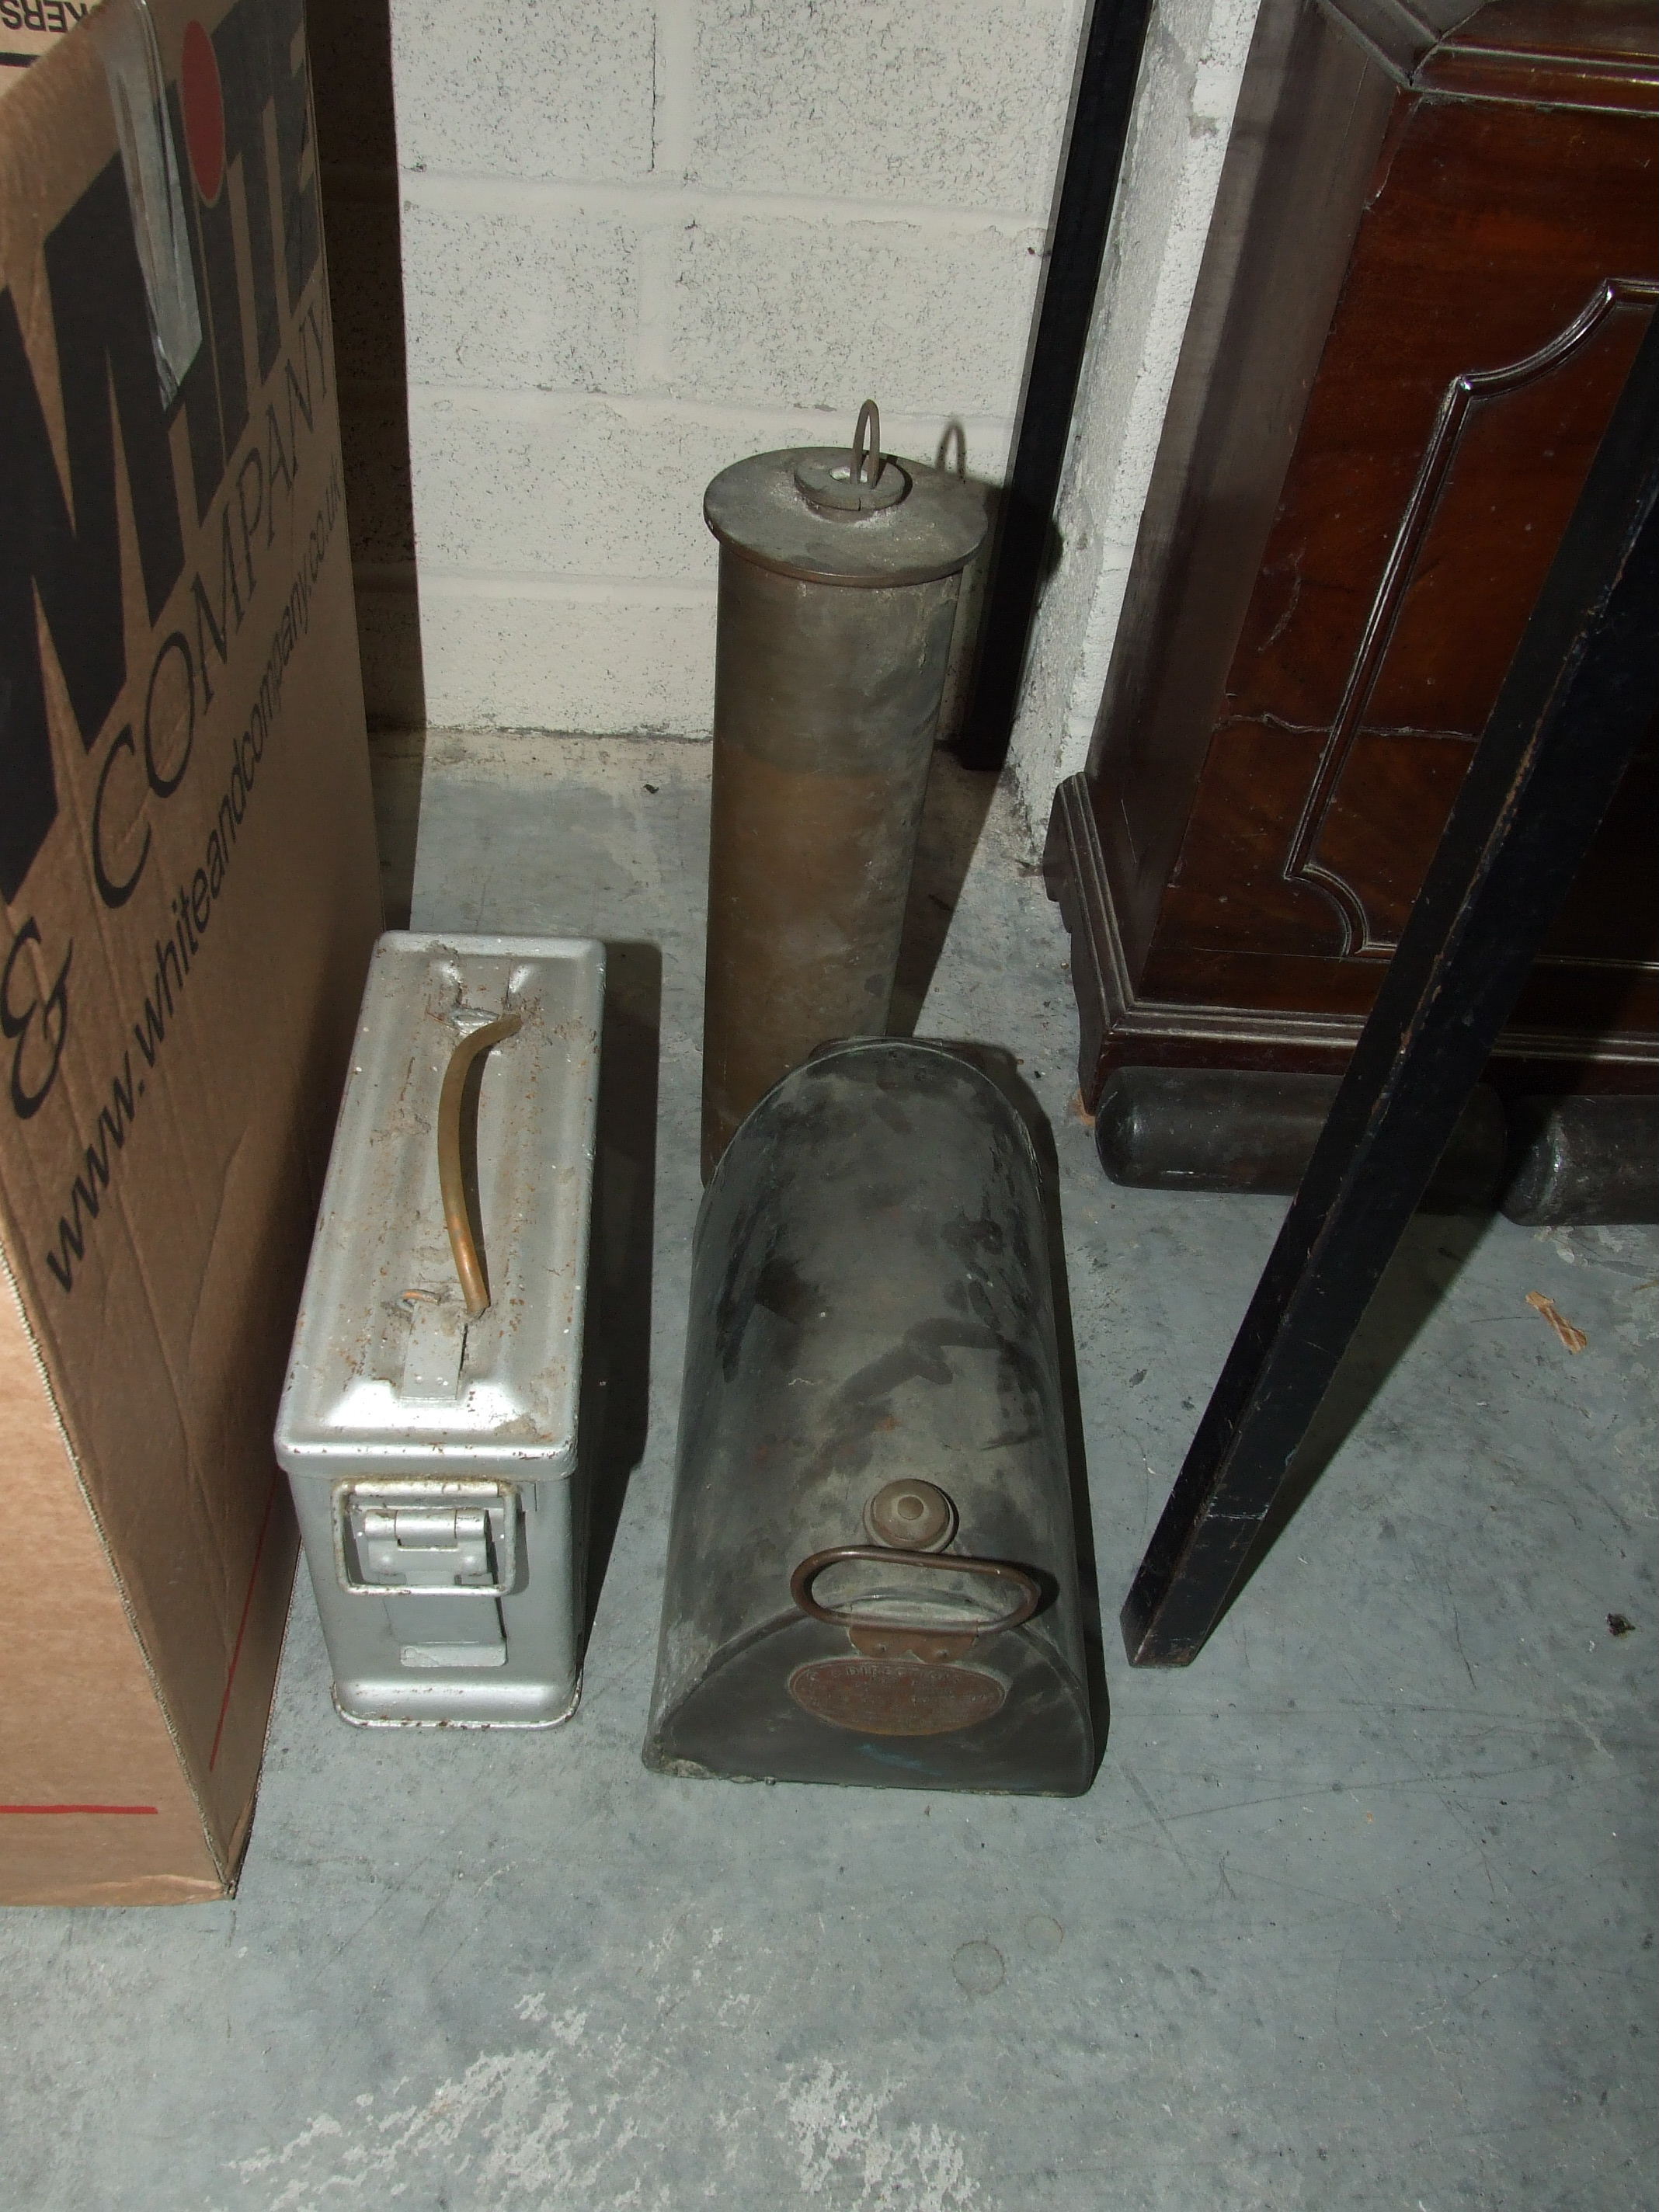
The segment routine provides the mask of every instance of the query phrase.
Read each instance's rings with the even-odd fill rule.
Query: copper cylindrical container
[[[798,449],[753,457],[722,471],[708,488],[704,515],[720,544],[702,1104],[702,1168],[706,1179],[750,1107],[822,1042],[884,1031],[963,568],[981,545],[987,522],[981,493],[953,474],[881,455],[874,408],[866,404],[851,449]]]

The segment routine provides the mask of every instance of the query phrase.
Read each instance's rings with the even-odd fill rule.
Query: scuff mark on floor
[[[960,2140],[948,2130],[910,2122],[890,2130],[882,2122],[894,2093],[890,2085],[873,2093],[858,2087],[846,2071],[822,2058],[810,2072],[780,2094],[794,2144],[797,2172],[802,2194],[877,2212],[960,2212],[977,2201],[979,2189],[968,2172]],[[843,2185],[856,2179],[861,2189],[856,2199],[846,2197]]]
[[[593,2034],[584,2010],[548,2017],[543,1991],[518,1999],[514,2013],[544,2030],[544,2043],[483,2054],[412,2103],[360,2094],[347,2114],[317,2113],[286,2142],[231,2162],[228,2169],[267,2212],[331,2212],[338,2206],[443,2205],[452,2212],[496,2212],[519,2204],[561,2212],[678,2212],[688,2201],[730,2202],[758,2182],[772,2201],[786,2201],[792,2176],[799,2194],[843,2212],[969,2212],[981,2203],[959,2137],[947,2129],[889,2118],[896,2085],[870,2089],[827,2058],[790,2069],[767,2106],[744,2091],[713,2114],[713,2141],[685,2128],[684,2085],[670,2060],[621,2033]]]
[[[440,2202],[483,2208],[527,2203],[544,2207],[635,2208],[666,2206],[666,2193],[647,2193],[635,2160],[624,2159],[637,2133],[641,2099],[664,2069],[658,2059],[636,2052],[623,2036],[609,2037],[599,2054],[585,2034],[586,2013],[574,2010],[544,2021],[548,2045],[480,2055],[458,2075],[444,2079],[422,2100],[381,2111],[373,2094],[358,2097],[347,2120],[319,2113],[286,2143],[232,2162],[229,2168],[245,2185],[276,2184],[276,2193],[264,2199],[269,2212],[318,2212],[337,2203],[390,2204],[430,2182],[447,2184]],[[576,2047],[602,2060],[602,2093],[579,2112],[565,2078]]]

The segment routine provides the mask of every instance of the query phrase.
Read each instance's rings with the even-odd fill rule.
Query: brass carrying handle
[[[988,1619],[981,1624],[951,1624],[951,1632],[980,1637],[1015,1627],[1030,1617],[1041,1604],[1042,1590],[1030,1575],[1012,1564],[937,1553],[910,1552],[884,1546],[836,1547],[815,1553],[801,1561],[791,1576],[791,1595],[799,1609],[811,1617],[836,1626],[875,1628],[896,1633],[925,1634],[939,1631],[940,1623],[891,1621],[820,1605],[812,1595],[812,1585],[822,1571],[842,1561],[864,1561],[889,1565],[900,1565],[928,1571],[963,1573],[1013,1583],[1020,1593],[1018,1604],[1007,1613]]]
[[[466,1204],[461,1153],[461,1123],[464,1093],[471,1066],[483,1052],[521,1029],[522,1015],[514,1012],[471,1031],[453,1049],[444,1075],[438,1109],[437,1142],[439,1179],[446,1225],[469,1319],[477,1321],[489,1310],[490,1299]]]

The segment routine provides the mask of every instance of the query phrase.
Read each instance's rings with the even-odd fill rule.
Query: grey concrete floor
[[[1114,1190],[1072,1111],[1074,1041],[1063,935],[1016,823],[969,778],[939,780],[907,979],[910,1014],[942,934],[923,1030],[1011,1045],[1054,1124],[1113,1699],[1110,1738],[1093,1792],[1078,1802],[974,1799],[663,1780],[640,1765],[663,1559],[696,1177],[706,754],[668,743],[449,738],[428,748],[414,918],[429,926],[584,931],[613,939],[619,1146],[609,1166],[607,1270],[618,1383],[606,1448],[621,1507],[575,1721],[549,1735],[363,1735],[337,1723],[310,1591],[297,1594],[258,1816],[239,1897],[217,1907],[3,1916],[4,2203],[279,2211],[815,2206],[826,2212],[1245,2212],[1245,2208],[1612,2212],[1655,2205],[1650,1785],[1659,1237],[1422,1220],[1391,1273],[1325,1424],[1323,1478],[1194,1668],[1130,1671],[1110,1622],[1281,1216],[1278,1203]],[[1524,1298],[1546,1292],[1589,1339],[1572,1357]],[[652,1217],[651,1071],[660,1072]]]

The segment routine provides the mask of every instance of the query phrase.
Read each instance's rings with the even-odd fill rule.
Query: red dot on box
[[[185,28],[179,78],[184,131],[191,173],[200,198],[210,205],[216,201],[222,185],[225,165],[226,131],[222,87],[216,57],[210,38],[200,21],[192,18]]]

